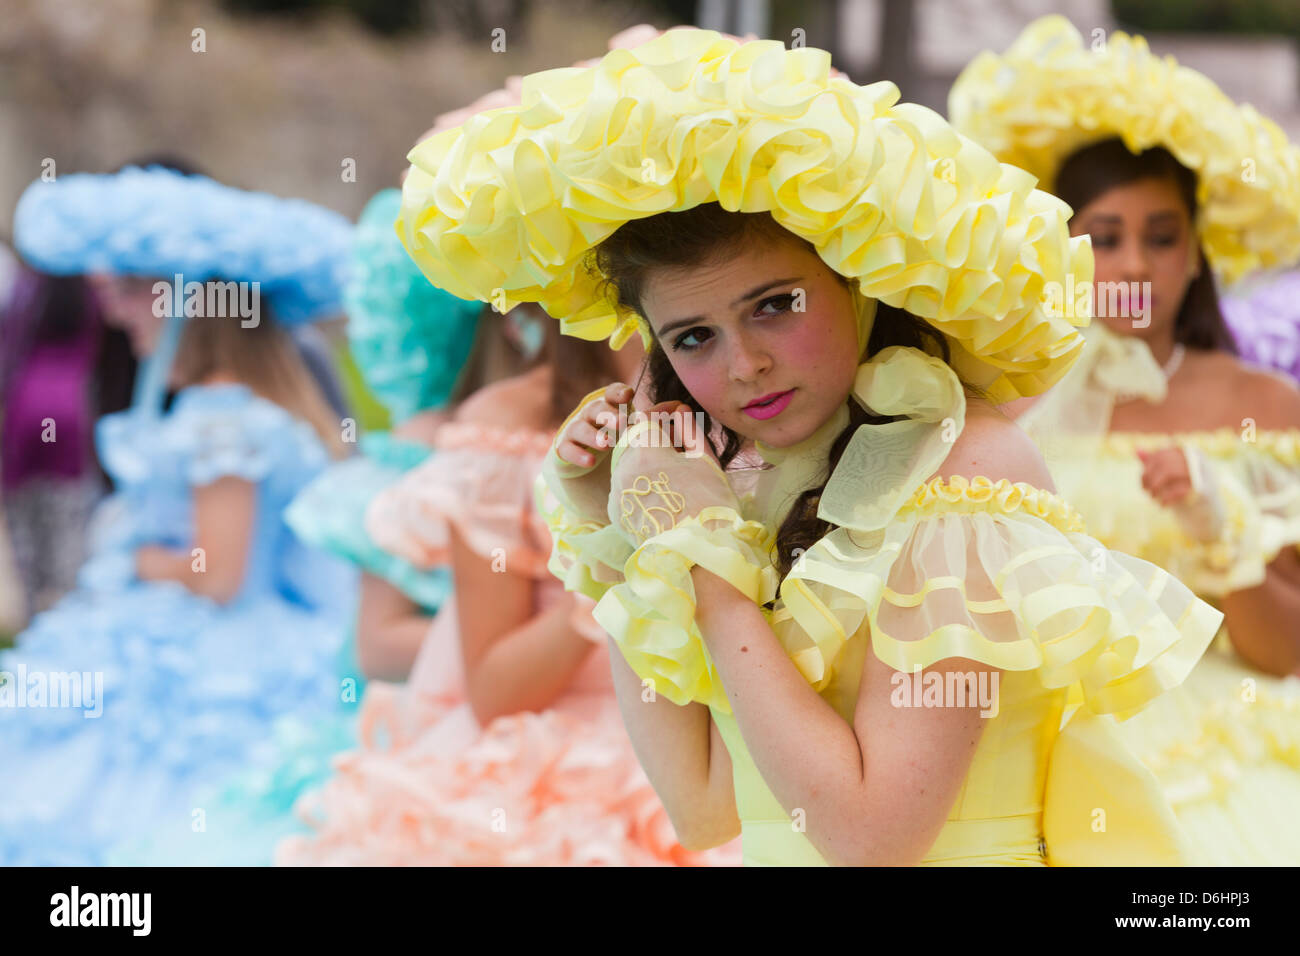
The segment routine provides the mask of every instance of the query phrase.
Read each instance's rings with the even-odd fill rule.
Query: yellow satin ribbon
[[[836,525],[866,532],[883,528],[919,486],[937,470],[964,428],[966,404],[962,383],[952,368],[943,361],[916,348],[895,346],[884,349],[859,366],[851,394],[861,407],[880,415],[905,417],[900,421],[882,425],[862,425],[857,428],[821,496],[817,517]],[[874,324],[876,302],[855,291],[854,297],[860,350],[865,351]]]

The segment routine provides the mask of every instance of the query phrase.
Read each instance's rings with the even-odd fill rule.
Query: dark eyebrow
[[[775,280],[754,288],[741,296],[731,303],[730,308],[735,308],[759,296],[773,288],[802,280],[802,276]],[[700,323],[706,320],[701,316],[693,316],[669,322],[659,329],[655,336],[663,337],[675,329]]]
[[[1148,218],[1148,222],[1159,222],[1172,219],[1177,220],[1180,214],[1176,211],[1170,210],[1152,214]]]

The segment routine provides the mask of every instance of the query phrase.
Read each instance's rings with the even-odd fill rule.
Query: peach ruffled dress
[[[362,705],[359,749],[337,758],[337,773],[322,789],[304,797],[297,809],[315,833],[283,842],[276,859],[282,865],[722,865],[739,863],[738,846],[694,854],[680,847],[667,815],[642,771],[621,722],[610,674],[607,642],[601,640],[574,677],[568,690],[545,711],[504,716],[481,728],[466,700],[454,598],[435,617],[405,686],[371,682]],[[509,572],[529,576],[538,613],[564,597],[563,587],[546,569],[551,537],[534,503],[534,483],[554,435],[453,422],[439,429],[434,456],[376,499],[367,515],[367,529],[378,545],[424,568],[449,562],[449,531],[453,526],[470,548]],[[590,600],[580,597],[573,624],[586,635],[599,638]]]

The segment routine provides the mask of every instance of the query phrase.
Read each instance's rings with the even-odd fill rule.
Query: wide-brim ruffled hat
[[[170,318],[136,383],[134,407],[147,412],[159,411],[184,314],[178,306],[189,283],[216,278],[229,282],[253,283],[279,323],[308,323],[340,312],[342,292],[349,265],[352,225],[345,216],[310,202],[233,188],[201,175],[188,175],[162,167],[128,167],[110,174],[73,174],[32,182],[20,198],[14,216],[15,248],[35,267],[54,274],[103,273],[149,277],[174,283]]]
[[[1063,162],[1078,149],[1117,136],[1134,153],[1161,146],[1198,176],[1199,236],[1212,268],[1228,283],[1251,272],[1300,261],[1300,152],[1277,125],[1248,105],[1237,105],[1208,78],[1168,57],[1152,55],[1145,38],[1116,32],[1089,44],[1066,18],[1054,14],[1031,23],[1003,55],[984,51],[963,70],[949,94],[949,115],[954,126],[1004,160],[1027,169],[1049,190]]]
[[[170,279],[179,273],[189,282],[217,277],[235,282],[258,282],[261,295],[269,300],[277,320],[286,323],[309,321],[340,311],[342,289],[348,266],[352,226],[345,216],[310,202],[235,188],[200,175],[188,175],[162,167],[130,167],[108,174],[76,173],[30,184],[18,201],[14,218],[15,246],[27,261],[43,271],[58,274],[106,273]]]
[[[1069,207],[1035,188],[1032,177],[955,132],[941,116],[923,107],[900,102],[891,82],[862,87],[831,73],[829,53],[811,48],[787,50],[777,41],[741,42],[710,31],[682,27],[630,49],[613,50],[590,68],[553,69],[523,78],[519,105],[489,110],[423,141],[412,150],[397,229],[408,251],[432,283],[463,298],[491,302],[503,311],[521,302],[538,302],[570,334],[620,347],[635,332],[650,336],[635,314],[619,306],[589,265],[592,250],[627,221],[716,201],[728,211],[769,212],[779,224],[812,243],[826,264],[855,282],[863,297],[906,309],[943,332],[953,349],[953,367],[997,401],[1040,392],[1058,379],[1078,353],[1085,318],[1055,315],[1051,299],[1068,281],[1091,282],[1093,261],[1087,241],[1068,236]]]

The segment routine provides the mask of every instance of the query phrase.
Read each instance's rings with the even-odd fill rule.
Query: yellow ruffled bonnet
[[[811,242],[829,266],[855,282],[864,297],[901,307],[929,322],[948,338],[957,372],[998,401],[1040,392],[1059,379],[1082,347],[1082,317],[1058,317],[1050,307],[1053,286],[1092,280],[1092,257],[1087,241],[1068,236],[1069,207],[1033,187],[1031,177],[956,133],[939,115],[919,105],[898,103],[898,88],[885,82],[862,87],[831,73],[829,53],[811,48],[787,50],[779,41],[740,42],[711,31],[683,27],[629,50],[613,50],[592,67],[549,70],[523,78],[521,104],[483,112],[413,148],[397,229],[411,256],[434,284],[461,297],[490,302],[503,311],[525,301],[539,302],[570,334],[620,347],[639,328],[638,317],[615,303],[588,266],[591,250],[627,221],[716,201],[729,211],[769,212],[779,224]]]
[[[1144,38],[1118,32],[1086,42],[1066,18],[1053,14],[1031,23],[1004,54],[981,53],[960,74],[949,95],[949,116],[954,126],[1005,161],[1027,169],[1049,190],[1063,161],[1080,148],[1118,136],[1134,154],[1160,145],[1198,176],[1199,232],[1204,251],[1216,272],[1229,284],[1252,272],[1300,261],[1300,149],[1289,142],[1280,128],[1248,105],[1237,105],[1203,74],[1151,53]]]

